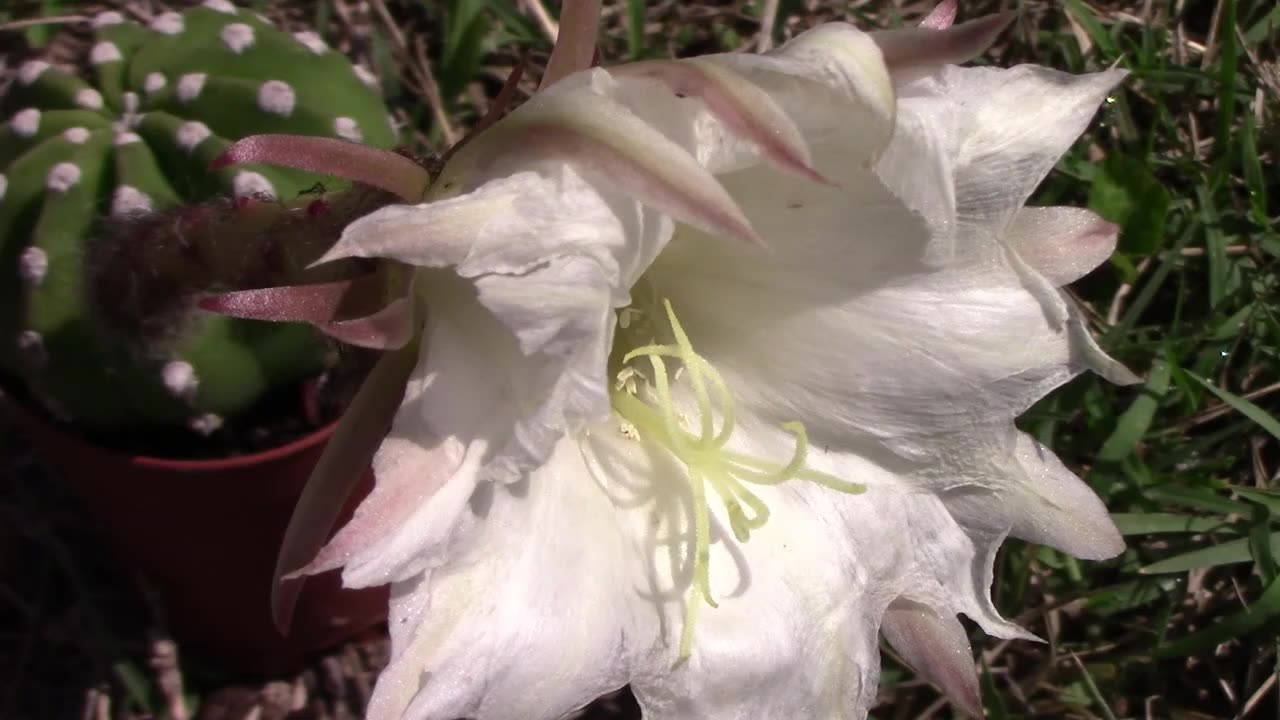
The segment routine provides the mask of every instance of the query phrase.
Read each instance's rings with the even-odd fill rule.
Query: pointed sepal
[[[957,617],[952,614],[943,615],[923,604],[900,598],[890,604],[882,620],[881,631],[890,645],[914,671],[940,689],[955,708],[973,718],[983,718],[984,714],[977,671],[968,637]]]

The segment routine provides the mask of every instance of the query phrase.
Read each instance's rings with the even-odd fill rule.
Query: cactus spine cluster
[[[268,389],[317,371],[330,353],[327,345],[306,325],[261,323],[194,312],[181,291],[223,282],[271,285],[291,276],[323,248],[281,249],[265,230],[327,216],[328,204],[298,196],[326,179],[289,169],[249,165],[209,172],[209,163],[236,139],[262,132],[334,137],[384,148],[396,140],[372,75],[329,47],[314,33],[285,34],[259,16],[223,0],[206,0],[201,7],[156,15],[145,27],[111,11],[96,16],[87,80],[36,60],[22,66],[4,104],[10,118],[0,131],[0,270],[11,278],[0,282],[0,372],[19,379],[53,414],[89,427],[111,429],[182,424],[204,433],[256,402]],[[348,203],[378,203],[373,194],[356,192]],[[236,243],[218,233],[238,233]]]

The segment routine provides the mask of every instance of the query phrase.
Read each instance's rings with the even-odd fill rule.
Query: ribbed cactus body
[[[161,332],[119,333],[112,302],[133,303],[172,276],[175,288],[218,281],[218,263],[235,265],[236,281],[278,281],[307,262],[308,252],[284,252],[262,233],[244,245],[223,244],[219,252],[254,256],[224,261],[209,250],[211,229],[239,233],[244,225],[280,223],[282,216],[306,216],[308,201],[297,196],[322,181],[332,189],[336,182],[302,172],[265,166],[242,166],[209,172],[209,163],[235,140],[251,134],[286,133],[335,137],[384,148],[396,141],[383,102],[366,74],[312,33],[289,34],[224,0],[209,0],[200,8],[158,15],[145,27],[110,11],[97,16],[87,79],[35,60],[22,66],[4,104],[9,120],[0,130],[0,267],[12,280],[0,283],[0,366],[8,376],[21,377],[54,414],[91,426],[110,428],[185,423],[202,432],[253,404],[267,389],[317,371],[332,352],[309,326],[259,323],[194,312],[163,315],[173,323]],[[163,245],[132,242],[127,264],[103,242],[118,242],[135,224]],[[119,296],[93,289],[104,255],[116,264],[106,286]],[[156,222],[132,221],[153,212],[174,226],[160,233]],[[217,197],[255,198],[247,201],[204,202]],[[193,205],[198,217],[168,208]]]

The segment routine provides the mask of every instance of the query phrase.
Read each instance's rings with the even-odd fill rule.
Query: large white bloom
[[[1132,377],[1100,351],[1060,287],[1101,263],[1114,247],[1115,229],[1085,210],[1022,207],[1032,190],[1086,126],[1121,72],[1073,76],[1034,66],[999,69],[930,64],[923,30],[873,36],[837,23],[816,28],[766,56],[731,54],[582,71],[544,91],[452,156],[426,204],[391,206],[351,224],[329,257],[386,257],[416,266],[415,291],[426,311],[420,356],[392,430],[375,457],[377,488],[309,570],[342,566],[349,586],[393,583],[391,664],[378,681],[371,718],[555,719],[629,682],[650,719],[862,718],[876,697],[880,632],[907,660],[972,712],[978,691],[960,613],[1000,638],[1030,636],[998,615],[988,597],[995,549],[1008,534],[1089,559],[1113,556],[1123,544],[1098,498],[1045,448],[1015,429],[1012,420],[1038,398],[1086,368],[1120,382]]]

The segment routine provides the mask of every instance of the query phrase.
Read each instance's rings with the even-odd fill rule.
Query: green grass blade
[[[1218,104],[1217,125],[1215,137],[1215,153],[1220,157],[1229,157],[1236,118],[1236,90],[1238,77],[1240,50],[1237,39],[1236,0],[1221,0],[1221,10],[1217,36],[1221,47],[1218,65]]]
[[[1078,0],[1065,0],[1065,5],[1068,11],[1084,30],[1091,40],[1101,52],[1102,56],[1107,59],[1119,57],[1121,54],[1115,40],[1088,7]]]
[[[1280,32],[1280,4],[1277,4],[1265,15],[1255,23],[1244,33],[1245,41],[1250,46],[1257,45],[1270,38],[1276,37]]]
[[[1280,440],[1280,422],[1258,406],[1246,399],[1230,392],[1216,387],[1215,385],[1193,373],[1186,373],[1228,405],[1260,426],[1275,438]]]
[[[1071,657],[1079,671],[1087,692],[1093,704],[1102,714],[1106,720],[1118,720],[1112,710],[1095,681],[1092,675],[1084,664],[1076,655],[1072,653]]]
[[[1239,135],[1241,160],[1244,180],[1249,193],[1250,209],[1256,221],[1265,226],[1270,224],[1267,214],[1267,183],[1263,168],[1257,141],[1258,130],[1253,114],[1245,112],[1242,118],[1243,122]]]
[[[642,0],[627,0],[626,7],[626,16],[628,35],[628,50],[630,59],[635,60],[640,58],[646,50],[645,41],[646,3]]]
[[[1230,266],[1226,251],[1226,237],[1221,227],[1220,219],[1212,193],[1206,185],[1198,184],[1196,190],[1200,212],[1205,232],[1206,255],[1208,272],[1209,304],[1210,308],[1217,308],[1227,293],[1230,271]]]
[[[1266,507],[1273,516],[1280,515],[1280,494],[1250,488],[1240,487],[1230,487],[1230,489],[1251,502]]]
[[[1222,497],[1211,489],[1200,487],[1180,487],[1164,486],[1151,488],[1145,491],[1144,495],[1153,502],[1164,505],[1171,504],[1190,508],[1210,513],[1247,515],[1250,511],[1249,504]]]
[[[1114,430],[1104,443],[1098,454],[1098,459],[1111,462],[1119,461],[1131,454],[1150,428],[1161,399],[1168,390],[1170,379],[1170,366],[1165,361],[1157,361],[1152,367],[1149,378],[1144,389],[1119,418]]]
[[[1179,533],[1199,533],[1221,531],[1228,529],[1227,523],[1219,519],[1167,513],[1115,513],[1110,516],[1123,536],[1137,535]]]
[[[1170,557],[1148,565],[1141,568],[1140,573],[1147,574],[1180,573],[1195,569],[1207,568],[1247,562],[1253,559],[1249,538],[1241,538],[1217,545],[1198,549]],[[1271,533],[1269,537],[1270,545],[1276,552],[1280,552],[1280,533]]]
[[[1268,532],[1272,515],[1269,508],[1262,505],[1255,506],[1254,523],[1249,532],[1248,540],[1250,552],[1264,581],[1270,583],[1276,578],[1277,572],[1276,554],[1278,554],[1275,541],[1277,535]]]
[[[1228,640],[1246,635],[1256,630],[1273,618],[1280,614],[1280,580],[1272,580],[1257,601],[1244,610],[1202,630],[1157,648],[1153,654],[1156,658],[1179,657],[1199,654],[1208,657],[1218,645]]]

